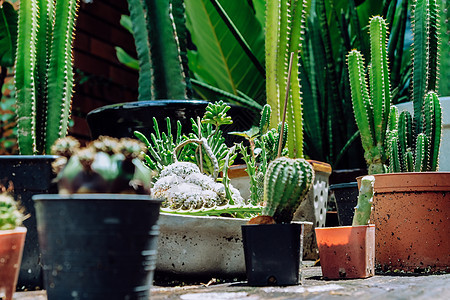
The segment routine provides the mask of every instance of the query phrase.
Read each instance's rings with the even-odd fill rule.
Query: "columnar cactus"
[[[73,88],[72,49],[78,5],[78,0],[63,0],[59,1],[47,0],[20,1],[18,28],[18,37],[16,59],[15,84],[17,91],[18,141],[21,154],[39,154],[50,153],[50,148],[57,139],[66,135],[68,128]]]
[[[429,92],[425,97],[424,107],[421,112],[423,119],[423,132],[420,132],[416,135],[418,127],[412,125],[412,117],[408,111],[403,111],[398,117],[398,126],[389,133],[389,142],[388,146],[390,159],[389,172],[405,172],[436,171],[438,168],[438,161],[440,144],[442,129],[442,113],[439,100],[435,92]]]
[[[442,113],[440,103],[436,93],[439,76],[439,45],[440,37],[439,14],[440,4],[435,0],[430,1],[416,0],[413,7],[412,21],[414,46],[413,51],[413,72],[412,77],[414,117],[404,110],[400,115],[394,114],[393,118],[398,117],[398,126],[389,133],[390,172],[433,171],[438,170],[438,160],[442,128]]]
[[[359,190],[359,193],[357,205],[355,208],[355,211],[352,224],[353,226],[358,225],[365,225],[369,224],[369,220],[372,208],[374,191],[374,187],[375,177],[373,176],[364,176],[361,180],[361,186]]]
[[[284,109],[284,101],[286,89],[290,90],[286,119],[289,129],[289,136],[287,142],[290,157],[303,157],[302,99],[300,89],[300,79],[297,72],[298,68],[302,35],[305,19],[305,14],[306,1],[268,0],[266,9],[265,38],[266,42],[265,51],[266,81],[266,85],[267,103],[270,104],[274,112],[271,117],[271,124],[274,127],[281,122]],[[292,65],[294,66],[290,86],[287,86],[288,78],[289,53],[294,53]]]
[[[307,194],[314,180],[314,171],[311,164],[303,159],[293,159],[285,157],[280,157],[270,163],[267,170],[264,183],[264,198],[265,206],[262,212],[263,215],[272,216],[276,223],[290,223],[296,210]]]
[[[369,168],[369,174],[385,173],[387,170],[385,163],[387,159],[387,155],[385,151],[387,125],[391,102],[391,97],[387,56],[387,28],[385,20],[381,17],[375,16],[370,21],[371,64],[369,70],[369,77],[370,85],[367,84],[364,60],[362,54],[357,50],[350,51],[348,56],[349,78],[351,89],[353,108],[357,125],[360,131],[361,139],[365,154],[365,158]]]

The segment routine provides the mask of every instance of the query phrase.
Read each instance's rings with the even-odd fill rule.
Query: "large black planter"
[[[299,284],[300,278],[300,265],[302,258],[302,244],[303,224],[265,224],[263,225],[243,225],[242,229],[247,279],[248,277],[248,285],[257,286],[277,285],[282,286]]]
[[[358,195],[358,187],[357,182],[351,182],[347,183],[342,183],[338,184],[330,185],[330,190],[332,194],[334,194],[338,216],[339,224],[341,226],[351,226],[355,209],[357,203]]]
[[[34,195],[37,217],[39,238],[41,247],[45,286],[49,300],[70,299],[149,299],[150,290],[153,280],[157,250],[157,239],[159,232],[158,220],[161,201],[153,199],[149,196],[133,195],[96,194],[78,194],[69,196],[55,195]]]
[[[176,133],[176,120],[180,120],[184,134],[191,132],[192,126],[190,120],[192,118],[202,117],[209,102],[201,100],[155,100],[153,101],[144,101],[124,103],[106,106],[98,108],[90,112],[87,116],[87,120],[92,138],[95,139],[101,135],[105,135],[119,138],[124,137],[134,137],[133,131],[139,131],[148,137],[154,132],[153,127],[153,116],[157,119],[161,131],[166,132],[166,117],[170,117],[171,121],[173,134]],[[251,110],[245,107],[234,105],[230,105],[231,107],[227,114],[232,117],[233,124],[222,126],[224,132],[243,131],[250,129],[254,122],[259,120],[258,114]],[[240,137],[226,134],[225,136],[227,145],[231,147],[234,142],[239,142],[244,139]]]
[[[26,214],[29,214],[29,218],[22,223],[27,229],[27,234],[24,247],[17,288],[22,289],[34,290],[43,286],[42,271],[40,264],[40,255],[38,237],[36,226],[36,217],[32,197],[36,194],[57,193],[56,185],[52,181],[55,176],[52,171],[51,164],[56,157],[48,155],[40,156],[18,155],[13,156],[0,156],[0,180],[4,185],[11,181],[14,186],[14,196],[24,208]]]

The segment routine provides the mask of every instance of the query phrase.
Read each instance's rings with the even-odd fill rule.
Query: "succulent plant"
[[[387,156],[386,149],[387,139],[386,134],[391,102],[391,97],[387,56],[387,28],[385,20],[379,16],[374,16],[370,21],[370,34],[371,64],[368,72],[370,85],[367,83],[364,59],[361,53],[357,50],[350,51],[348,55],[349,79],[350,83],[354,115],[359,129],[362,143],[365,153],[365,158],[369,168],[368,170],[369,174],[385,173],[387,170],[386,164]]]
[[[368,176],[364,176],[361,180],[361,186],[359,190],[357,205],[355,208],[355,211],[352,224],[353,226],[360,225],[365,225],[369,224],[369,220],[372,208],[374,191],[374,187],[375,177],[370,175]]]
[[[303,158],[293,159],[285,157],[280,157],[271,162],[268,167],[265,177],[264,184],[264,197],[265,207],[263,208],[262,215],[272,216],[276,223],[290,223],[297,208],[305,198],[314,180],[314,171],[312,165]]]
[[[390,172],[434,171],[438,170],[438,162],[442,130],[442,112],[438,96],[436,92],[439,78],[439,54],[440,32],[439,17],[440,1],[431,1],[415,0],[412,17],[414,46],[413,51],[413,72],[412,77],[414,116],[412,118],[409,112],[405,111],[399,115],[396,111],[391,112],[395,125],[389,133],[389,139]]]
[[[300,80],[297,70],[298,70],[301,40],[304,24],[306,1],[271,0],[267,0],[266,6],[265,41],[266,91],[267,96],[266,101],[271,106],[274,111],[271,117],[271,123],[274,127],[282,121],[283,112],[285,109],[285,93],[287,89],[290,91],[287,106],[287,112],[286,119],[289,129],[289,133],[287,141],[287,146],[290,157],[303,157],[303,138],[302,101],[300,89]],[[288,86],[289,68],[289,53],[294,53],[292,63],[294,67],[293,75]]]
[[[71,137],[58,139],[52,149],[54,155],[61,155],[55,162],[54,167],[58,174],[57,177],[58,188],[60,194],[86,193],[125,193],[148,194],[151,177],[151,171],[143,164],[138,156],[145,148],[143,144],[136,140],[128,138],[116,139],[102,136],[92,142],[84,148],[80,148],[76,140]]]
[[[15,227],[21,225],[24,217],[21,211],[18,207],[16,202],[10,192],[10,189],[6,189],[4,186],[0,186],[0,230],[8,230],[15,229]]]
[[[40,154],[49,153],[52,145],[58,138],[63,137],[67,134],[71,105],[73,86],[73,71],[72,44],[74,36],[78,5],[78,0],[63,0],[59,1],[47,0],[20,1],[18,28],[18,37],[16,57],[15,82],[17,93],[18,141],[21,154]]]

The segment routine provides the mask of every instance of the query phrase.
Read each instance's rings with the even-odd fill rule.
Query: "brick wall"
[[[116,58],[114,46],[120,46],[130,54],[135,53],[133,36],[120,25],[120,18],[122,14],[128,14],[127,0],[93,0],[93,4],[81,2],[77,24],[74,46],[74,62],[76,77],[75,93],[73,98],[72,117],[74,125],[68,133],[83,140],[89,139],[89,130],[85,118],[88,112],[100,106],[117,103],[135,101],[137,97],[137,89],[138,73],[120,64]]]

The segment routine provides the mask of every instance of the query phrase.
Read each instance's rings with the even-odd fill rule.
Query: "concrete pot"
[[[376,227],[376,268],[385,271],[398,271],[412,273],[450,272],[450,172],[412,172],[410,173],[396,173],[375,175],[373,210],[371,218]]]
[[[245,277],[246,272],[243,246],[242,239],[241,226],[246,224],[248,220],[235,218],[191,216],[161,213],[159,218],[160,234],[156,267],[156,271],[162,273],[170,275],[180,275],[201,278],[228,278]],[[307,222],[298,222],[305,225],[305,232],[312,232],[312,224]]]
[[[374,264],[375,258],[375,225],[371,224],[362,226],[350,226],[319,228],[315,229],[317,240],[323,277],[327,279],[344,279],[365,278],[373,276],[375,272]]]
[[[450,156],[446,154],[450,153],[450,97],[440,97],[439,99],[441,104],[442,112],[442,137],[440,149],[439,162],[439,171],[450,171]],[[413,115],[413,105],[411,101],[406,103],[396,104],[400,112],[405,111],[409,111]]]
[[[24,227],[18,227],[12,230],[1,230],[0,233],[0,299],[11,300],[13,299],[13,294],[16,289],[17,279],[18,279],[25,239],[27,229]]]

